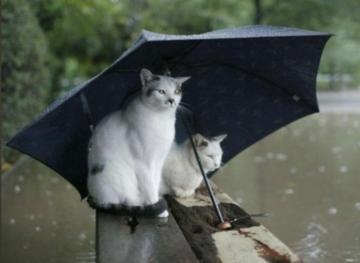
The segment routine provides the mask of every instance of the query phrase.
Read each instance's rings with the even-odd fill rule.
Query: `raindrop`
[[[291,188],[287,188],[289,189],[285,189],[284,193],[287,195],[291,195],[295,193],[295,191]]]
[[[290,173],[293,174],[297,173],[297,168],[293,167],[291,168],[290,169]]]
[[[17,193],[21,192],[21,187],[19,185],[15,185],[14,188],[15,193]]]
[[[324,173],[325,171],[325,166],[320,166],[319,165],[318,170],[320,173]]]
[[[12,218],[9,220],[10,224],[14,225],[16,222],[17,221],[13,218]]]
[[[267,154],[266,152],[266,157],[269,159],[273,159],[274,157],[274,153],[270,152],[268,152]]]
[[[328,253],[325,246],[324,240],[329,232],[323,226],[317,223],[311,222],[307,228],[307,232],[305,237],[303,238],[296,244],[296,248],[301,257],[308,262],[319,262],[326,257]]]
[[[41,227],[37,226],[36,225],[35,230],[36,232],[40,232],[41,231]]]
[[[48,206],[52,207],[54,204],[54,202],[52,201],[48,201]]]
[[[28,244],[24,244],[23,247],[24,251],[25,250],[29,248],[29,245]]]
[[[342,151],[342,147],[338,146],[334,146],[336,147],[333,147],[331,151],[332,151],[333,154],[337,154]]]
[[[346,262],[355,262],[355,259],[350,258],[346,258],[345,261]]]
[[[356,204],[354,206],[356,210],[360,211],[360,202],[356,202],[358,203],[354,203]]]
[[[297,102],[300,101],[300,97],[298,95],[294,95],[293,94],[292,99]]]
[[[89,243],[91,245],[95,244],[94,243],[94,240],[90,240]]]
[[[30,215],[29,218],[30,220],[34,220],[35,218],[35,216],[34,215]]]
[[[69,184],[66,185],[66,190],[68,190],[68,191],[72,189],[72,186]]]
[[[277,153],[276,155],[276,159],[280,161],[286,161],[288,158],[289,157],[285,154],[281,153]]]
[[[56,184],[60,181],[59,180],[57,177],[53,177],[53,179],[52,177],[50,181],[52,182],[50,183]]]
[[[359,128],[360,126],[360,125],[359,121],[355,120],[353,123],[353,127],[355,128]]]
[[[48,190],[45,192],[47,196],[52,196],[53,194],[53,192]]]
[[[52,223],[52,225],[57,226],[57,221],[53,220]]]
[[[260,156],[256,156],[254,159],[255,164],[256,163],[260,163],[264,162],[264,158]]]
[[[332,216],[336,215],[338,212],[337,208],[333,207],[328,209],[328,214]]]
[[[339,172],[343,173],[347,173],[348,171],[348,167],[344,165],[343,165],[339,167]]]
[[[21,183],[22,182],[24,181],[24,176],[20,175],[19,174],[18,179]]]
[[[85,233],[80,233],[79,235],[79,239],[83,241],[83,239],[84,241],[87,237]]]

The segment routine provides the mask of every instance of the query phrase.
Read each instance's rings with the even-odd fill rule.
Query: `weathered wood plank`
[[[225,231],[221,231],[216,228],[218,220],[205,188],[201,188],[197,190],[197,194],[193,197],[187,198],[179,198],[167,197],[168,202],[175,219],[183,232],[186,238],[200,262],[213,263],[226,262],[239,263],[262,263],[266,262],[287,263],[297,263],[301,261],[293,252],[267,229],[254,220],[242,209],[225,193],[215,187],[215,193],[221,203],[221,208],[227,220],[239,219],[232,223],[232,229]]]
[[[171,214],[168,219],[146,218],[138,218],[138,224],[134,232],[132,233],[127,221],[126,217],[113,215],[97,212],[97,263],[102,263],[125,262],[129,263],[170,262],[178,263],[190,262],[198,262],[195,256],[174,219]]]

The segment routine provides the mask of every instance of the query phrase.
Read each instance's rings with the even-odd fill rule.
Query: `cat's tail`
[[[167,204],[165,200],[161,199],[157,202],[153,204],[149,205],[141,206],[130,206],[122,204],[108,204],[100,205],[102,204],[97,204],[91,196],[90,195],[87,199],[89,206],[97,210],[102,212],[107,213],[118,215],[135,216],[154,217],[159,215],[163,212],[167,210]]]

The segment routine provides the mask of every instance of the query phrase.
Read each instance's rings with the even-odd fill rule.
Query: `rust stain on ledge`
[[[301,259],[294,261],[289,253],[282,253],[273,248],[272,248],[263,242],[259,240],[254,237],[253,233],[247,231],[243,231],[240,229],[238,229],[239,234],[243,235],[244,237],[252,239],[255,243],[255,247],[254,248],[258,255],[265,260],[270,263],[302,263]]]

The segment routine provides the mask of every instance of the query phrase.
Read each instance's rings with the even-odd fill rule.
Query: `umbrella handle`
[[[191,132],[189,126],[188,126],[183,114],[181,112],[180,116],[184,126],[187,132],[193,150],[195,155],[195,157],[201,172],[203,178],[210,197],[211,201],[216,213],[220,223],[216,226],[220,229],[223,230],[231,228],[231,224],[230,223],[225,221],[222,213],[220,209],[214,193],[212,188],[206,175],[203,169],[199,155],[196,149],[195,144],[191,135]]]

